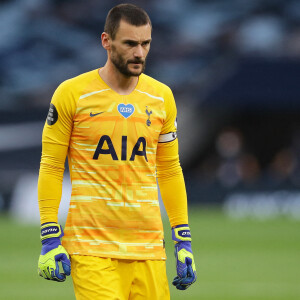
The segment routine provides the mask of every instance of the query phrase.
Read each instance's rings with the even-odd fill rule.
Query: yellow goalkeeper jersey
[[[63,245],[70,254],[88,255],[126,259],[165,259],[163,228],[161,219],[156,178],[156,167],[158,143],[168,143],[172,145],[176,139],[176,106],[171,90],[165,85],[144,74],[140,75],[136,88],[128,95],[120,95],[109,87],[99,75],[97,69],[66,81],[59,86],[52,99],[43,134],[43,145],[62,145],[67,148],[69,166],[72,184],[72,192],[69,211],[64,231]],[[43,153],[44,160],[47,161],[47,154]],[[45,185],[38,189],[45,189]]]

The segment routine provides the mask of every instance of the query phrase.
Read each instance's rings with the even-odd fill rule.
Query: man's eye
[[[148,41],[145,42],[144,43],[143,41],[142,46],[146,46],[150,44],[150,42]]]
[[[132,47],[136,46],[137,43],[130,41],[126,41],[126,43],[127,45]]]

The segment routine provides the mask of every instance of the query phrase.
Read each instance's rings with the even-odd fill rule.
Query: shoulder
[[[91,70],[93,71],[86,72],[72,78],[68,79],[64,81],[58,86],[57,90],[59,90],[62,92],[70,92],[72,91],[74,93],[79,92],[91,82],[94,80],[95,80],[96,76],[97,70]]]
[[[156,95],[162,97],[168,97],[172,95],[172,91],[171,91],[170,87],[163,83],[145,74],[142,74],[140,77],[141,83],[140,87],[144,89],[145,89],[146,93],[148,91],[150,91]]]
[[[57,88],[54,93],[51,102],[59,111],[71,111],[73,116],[74,115],[76,108],[78,100],[83,91],[86,87],[90,85],[89,83],[94,80],[95,76],[96,70],[94,70],[63,81]]]

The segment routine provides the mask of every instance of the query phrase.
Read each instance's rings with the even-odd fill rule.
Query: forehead
[[[143,41],[151,39],[151,25],[149,24],[138,26],[132,25],[128,23],[123,20],[121,20],[116,34],[115,39],[124,40],[128,40]]]

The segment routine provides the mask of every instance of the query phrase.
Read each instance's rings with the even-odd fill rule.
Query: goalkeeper
[[[158,200],[157,180],[172,229],[172,238],[175,245],[176,273],[173,284],[177,289],[184,290],[196,281],[196,270],[191,244],[191,236],[188,224],[186,189],[178,154],[177,125],[176,118],[177,112],[174,97],[169,87],[144,74],[146,58],[150,49],[152,26],[148,15],[142,8],[129,4],[121,4],[111,9],[107,16],[104,31],[101,36],[102,45],[107,52],[108,58],[104,66],[63,82],[54,93],[43,132],[41,161],[38,186],[38,196],[41,224],[41,235],[42,249],[38,264],[38,274],[48,280],[64,281],[68,275],[72,276],[76,299],[152,299],[170,299],[165,262],[164,235]],[[65,158],[68,157],[72,186],[72,192],[67,220],[64,229],[58,224],[57,216],[61,197]]]

